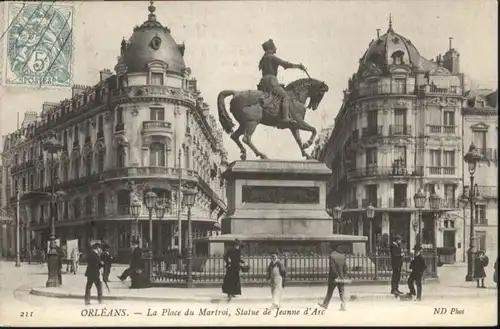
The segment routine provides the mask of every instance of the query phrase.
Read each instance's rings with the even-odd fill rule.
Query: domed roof
[[[121,56],[118,60],[118,65],[124,64],[128,73],[148,71],[147,65],[154,61],[163,61],[167,66],[167,71],[179,74],[183,74],[185,66],[183,55],[184,53],[184,45],[178,45],[170,34],[170,29],[163,27],[161,23],[157,21],[154,12],[156,9],[151,0],[151,4],[148,8],[150,13],[147,20],[140,27],[135,27],[132,35],[128,41],[123,40],[122,45]]]
[[[360,70],[367,65],[375,64],[377,67],[381,67],[395,63],[393,58],[397,57],[402,58],[402,65],[408,65],[413,68],[428,70],[436,66],[435,64],[421,56],[416,48],[410,40],[395,32],[390,21],[388,30],[384,35],[380,36],[375,40],[372,40],[367,50],[360,61]]]

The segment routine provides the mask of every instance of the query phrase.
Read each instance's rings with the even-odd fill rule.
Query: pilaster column
[[[411,213],[410,214],[410,239],[408,247],[409,250],[412,250],[413,246],[415,246],[418,232],[415,231],[412,226],[412,222],[417,221],[418,224],[418,210]]]
[[[387,212],[383,212],[382,215],[382,225],[381,229],[382,235],[387,234],[388,237],[391,238],[390,235],[390,226],[389,215]],[[390,239],[389,242],[391,242]]]

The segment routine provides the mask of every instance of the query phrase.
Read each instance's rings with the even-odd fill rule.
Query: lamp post
[[[158,226],[158,238],[159,236],[158,243],[158,253],[160,257],[163,255],[162,248],[163,250],[162,243],[162,229],[161,220],[163,219],[167,206],[164,199],[159,199],[156,205],[155,209],[156,215],[159,221]]]
[[[188,189],[184,191],[183,203],[188,209],[188,240],[186,253],[187,263],[187,286],[191,288],[193,284],[192,275],[192,258],[193,254],[192,235],[192,226],[191,209],[194,204],[196,199],[196,195],[197,191],[193,189]]]
[[[426,197],[422,190],[423,189],[419,189],[417,193],[414,196],[414,200],[415,206],[418,210],[418,220],[417,224],[418,230],[418,239],[416,239],[416,245],[422,245],[422,210],[425,206]],[[414,226],[414,223],[412,223],[412,226]]]
[[[430,207],[433,212],[433,218],[435,222],[435,228],[437,223],[439,225],[437,212],[440,206],[441,200],[441,199],[437,194],[434,189],[433,189],[429,197],[429,201]],[[434,237],[434,246],[436,249],[437,245],[437,241],[436,236],[437,238],[437,232],[435,232]]]
[[[46,283],[46,287],[59,287],[60,285],[58,275],[59,267],[58,254],[55,243],[55,221],[56,199],[55,187],[57,179],[56,167],[56,161],[59,154],[62,151],[63,147],[62,143],[55,138],[55,134],[53,134],[48,140],[43,143],[43,148],[47,153],[51,155],[51,166],[50,170],[51,174],[51,185],[52,189],[51,194],[51,216],[49,244],[50,247],[48,255],[48,279]]]
[[[154,208],[155,209],[157,201],[157,195],[152,191],[148,191],[144,197],[145,204],[148,211],[149,217],[149,240],[147,248],[148,248],[148,270],[149,280],[151,284],[153,281],[153,253],[152,249],[153,235],[153,224],[152,217]]]
[[[135,200],[131,203],[130,208],[130,209],[135,221],[134,222],[134,229],[135,235],[138,235],[138,219],[141,213],[142,204],[141,203],[139,200]]]
[[[372,223],[375,213],[375,207],[370,204],[369,204],[366,209],[366,215],[369,221],[369,234],[370,238],[369,239],[370,243],[369,248],[369,252],[372,252],[372,247],[373,243],[372,239],[373,235],[372,227]]]
[[[20,256],[20,199],[21,197],[19,188],[19,184],[17,185],[16,196],[16,261],[15,266],[17,267],[21,267]]]
[[[476,194],[474,182],[474,176],[476,169],[477,164],[481,158],[477,151],[476,147],[472,144],[471,144],[467,153],[464,157],[464,161],[468,163],[468,169],[470,176],[470,185],[469,192],[468,201],[470,205],[470,235],[469,237],[470,241],[469,245],[469,249],[467,253],[467,263],[468,261],[466,280],[468,282],[473,281],[474,277],[474,258],[476,251],[476,246],[474,224],[474,214],[475,200]],[[464,201],[467,199],[466,192],[465,187],[463,192]]]
[[[337,223],[337,233],[340,234],[340,225],[339,225],[341,220],[343,211],[341,207],[337,206],[333,209],[333,215],[334,223]]]

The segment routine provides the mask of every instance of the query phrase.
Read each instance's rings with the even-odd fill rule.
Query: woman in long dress
[[[488,257],[485,255],[484,251],[480,251],[477,253],[477,257],[474,265],[475,269],[474,273],[474,277],[477,281],[477,288],[486,288],[484,282],[485,277],[486,279],[486,274],[484,268],[488,265],[489,261]],[[481,284],[480,286],[480,282],[481,280]]]
[[[224,260],[226,264],[226,273],[224,277],[222,288],[223,293],[227,294],[229,301],[237,295],[241,295],[241,287],[239,273],[241,268],[241,264],[244,264],[243,260],[241,260],[241,249],[242,244],[239,240],[235,240],[233,246],[226,252],[224,256]]]

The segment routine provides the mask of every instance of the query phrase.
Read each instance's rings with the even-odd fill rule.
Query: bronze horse
[[[274,96],[257,90],[238,91],[230,90],[225,90],[220,92],[217,99],[219,120],[225,132],[230,134],[231,139],[235,141],[241,151],[241,159],[246,161],[246,150],[238,138],[243,135],[242,141],[252,149],[256,156],[266,160],[268,157],[257,149],[252,143],[251,138],[257,126],[261,124],[272,127],[276,127],[279,120],[281,101]],[[317,109],[324,95],[328,90],[328,86],[323,82],[310,78],[304,78],[292,82],[285,87],[285,90],[291,98],[290,107],[290,115],[298,124],[286,128],[291,132],[301,151],[302,155],[307,159],[311,159],[311,157],[305,150],[311,146],[317,134],[316,129],[304,121],[305,113],[307,108],[312,109],[313,111]],[[227,112],[224,100],[229,96],[234,96],[230,102],[230,111],[239,123],[239,127],[233,132],[235,124]],[[303,144],[300,137],[299,130],[303,130],[311,132],[311,136],[307,142]],[[306,109],[305,103],[309,97],[309,103]]]

